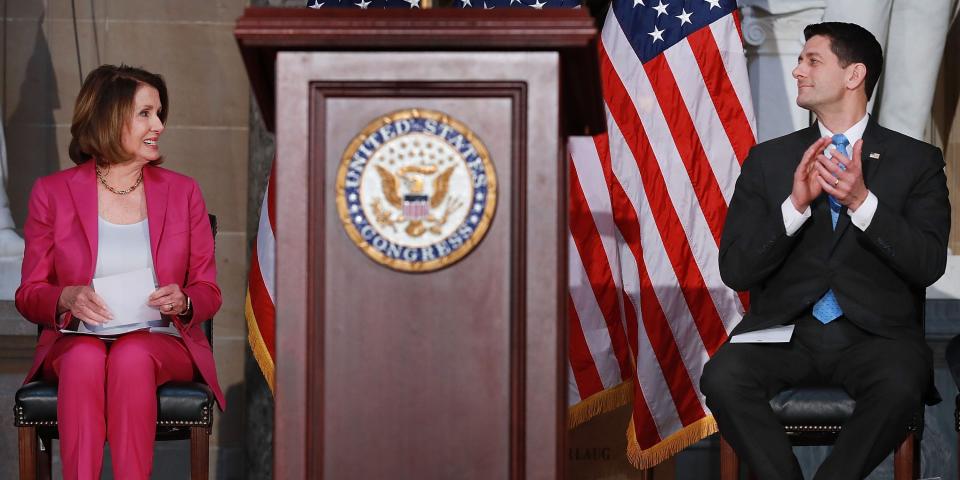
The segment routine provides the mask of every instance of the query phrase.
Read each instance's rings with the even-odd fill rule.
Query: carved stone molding
[[[741,11],[743,15],[742,29],[748,55],[792,55],[800,52],[803,44],[803,28],[807,25],[821,21],[825,8],[823,0],[810,2],[777,2],[776,8],[770,5],[771,2],[749,2],[757,5],[742,7]]]

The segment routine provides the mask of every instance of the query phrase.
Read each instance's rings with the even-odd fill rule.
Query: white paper
[[[114,339],[118,336],[126,333],[143,330],[147,330],[152,333],[160,333],[175,336],[180,336],[179,331],[167,322],[156,321],[150,323],[166,323],[166,326],[152,326],[139,323],[125,326],[109,328],[96,328],[92,330],[87,327],[82,321],[76,330],[61,329],[61,333],[90,335],[99,337],[105,339]]]
[[[89,328],[85,323],[81,321],[76,330],[61,329],[62,333],[80,334],[98,336],[113,336],[134,331],[151,328],[148,326],[136,324],[118,327],[109,328],[107,327],[93,327],[93,329]]]
[[[113,316],[111,320],[100,328],[92,329],[99,333],[101,329],[113,329],[117,327],[162,319],[159,308],[147,305],[148,298],[156,289],[152,267],[129,272],[97,278],[93,279],[93,287],[96,292],[106,303]]]
[[[736,335],[730,338],[730,343],[785,343],[790,341],[794,330],[795,324],[777,326],[761,330],[744,333]]]

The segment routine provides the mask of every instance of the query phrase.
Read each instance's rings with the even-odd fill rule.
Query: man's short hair
[[[869,100],[879,80],[883,66],[883,52],[881,46],[874,36],[866,29],[853,23],[833,22],[824,22],[809,25],[803,30],[806,41],[814,36],[821,35],[829,38],[832,52],[839,58],[840,65],[845,68],[852,63],[862,63],[866,66],[865,92]]]
[[[72,138],[68,150],[68,155],[74,163],[81,164],[92,158],[105,163],[116,163],[128,160],[131,155],[123,150],[122,141],[123,130],[133,114],[135,93],[141,85],[151,86],[158,91],[161,104],[158,114],[161,122],[165,123],[169,110],[167,87],[161,76],[142,69],[121,64],[120,66],[103,65],[90,72],[86,77],[76,100],[71,127]],[[152,163],[159,164],[162,158]]]

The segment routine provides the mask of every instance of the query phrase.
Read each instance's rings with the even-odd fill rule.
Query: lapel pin
[[[880,158],[880,154],[878,152],[874,152],[869,154],[869,157],[873,159],[878,159]]]

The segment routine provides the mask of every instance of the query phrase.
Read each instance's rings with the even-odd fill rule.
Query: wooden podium
[[[277,144],[277,305],[275,479],[562,479],[566,421],[567,223],[566,134],[593,134],[603,129],[593,20],[585,10],[526,11],[514,10],[335,11],[249,8],[237,22],[236,35],[258,103]]]

